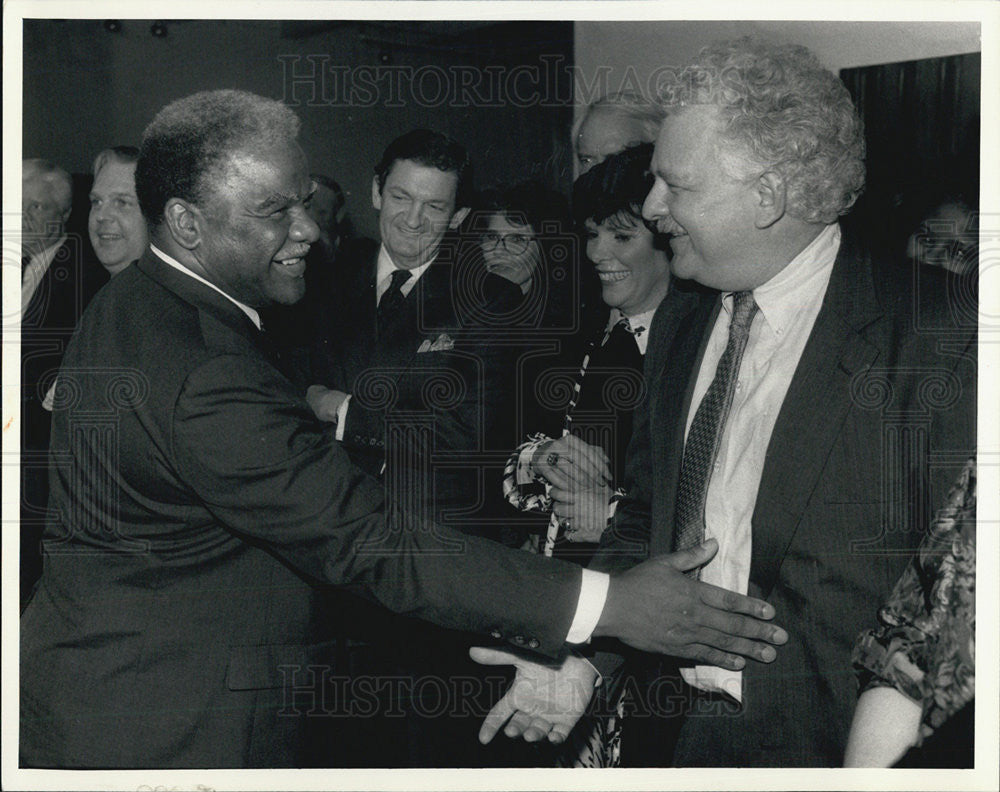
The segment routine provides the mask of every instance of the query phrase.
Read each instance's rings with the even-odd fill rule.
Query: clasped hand
[[[611,578],[608,596],[594,636],[612,636],[640,650],[674,656],[733,670],[743,669],[747,658],[767,664],[777,658],[775,647],[789,640],[786,631],[768,622],[776,615],[770,604],[710,585],[683,573],[707,564],[718,551],[717,541],[710,540],[694,548],[651,559]],[[480,732],[480,740],[487,743],[507,721],[506,735],[536,741],[546,737],[553,742],[562,742],[585,710],[598,674],[584,659],[569,654],[554,663],[507,651],[477,648],[470,651],[472,658],[484,664],[513,664],[517,670],[513,685],[489,713]]]
[[[513,665],[517,670],[515,679],[505,695],[488,713],[479,732],[479,741],[484,744],[489,743],[502,727],[507,737],[515,739],[519,737],[530,743],[546,739],[557,744],[564,741],[588,705],[594,690],[598,673],[587,661],[567,651],[555,661],[548,663],[510,651],[483,647],[474,647],[469,650],[472,659],[484,665]]]
[[[607,526],[608,503],[612,493],[609,459],[601,447],[587,443],[572,435],[568,435],[557,440],[550,440],[540,445],[532,456],[531,469],[533,474],[544,479],[550,485],[549,494],[552,500],[552,509],[558,520],[566,522],[567,527],[565,533],[567,540],[575,542],[597,542]]]

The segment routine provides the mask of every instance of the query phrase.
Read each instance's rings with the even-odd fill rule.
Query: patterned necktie
[[[407,282],[411,276],[411,271],[403,269],[395,269],[391,276],[391,283],[383,294],[377,306],[377,334],[381,337],[384,333],[387,326],[403,307],[405,298],[401,291],[403,284]]]
[[[701,543],[705,535],[705,507],[707,492],[726,421],[732,403],[737,377],[753,319],[758,309],[751,292],[740,292],[733,295],[733,310],[729,328],[728,343],[716,369],[715,375],[698,408],[690,428],[684,450],[678,487],[675,514],[674,551],[683,550]]]

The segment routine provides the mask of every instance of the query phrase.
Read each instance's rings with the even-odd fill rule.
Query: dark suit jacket
[[[113,280],[91,304],[60,369],[61,392],[54,417],[52,506],[57,517],[48,526],[43,578],[21,619],[21,760],[25,765],[65,767],[177,767],[294,765],[304,714],[321,704],[316,676],[329,667],[330,651],[316,628],[320,615],[315,583],[349,584],[393,610],[456,628],[499,635],[548,653],[556,653],[568,631],[580,585],[578,570],[424,524],[421,530],[401,530],[396,516],[384,519],[382,487],[349,463],[330,426],[316,421],[302,397],[272,365],[261,335],[236,305],[149,254]]]
[[[377,476],[386,462],[385,480],[390,500],[408,511],[420,509],[466,532],[483,532],[482,521],[460,517],[480,510],[488,492],[499,488],[500,456],[510,445],[501,418],[513,402],[515,341],[505,339],[504,317],[518,311],[522,293],[513,283],[486,272],[472,251],[446,236],[436,258],[407,295],[404,306],[381,337],[376,337],[376,252],[363,248],[357,258],[348,247],[339,258],[331,305],[316,336],[313,372],[319,383],[351,394],[343,440],[353,460],[369,473]],[[420,351],[436,342],[447,349]]]
[[[29,449],[43,451],[47,448],[51,414],[40,406],[46,390],[50,386],[70,338],[87,305],[99,288],[108,281],[108,274],[99,263],[85,258],[80,238],[68,234],[66,241],[54,254],[51,264],[34,293],[21,321],[22,400],[25,434],[21,444],[27,443]]]
[[[975,448],[976,364],[975,298],[940,271],[913,270],[876,261],[845,232],[825,299],[778,416],[768,448],[752,522],[751,595],[769,600],[790,637],[772,665],[749,662],[743,674],[744,709],[736,715],[722,706],[694,713],[683,724],[675,758],[676,765],[840,766],[856,695],[850,657],[855,636],[870,624],[929,523],[934,504],[941,502],[962,460]],[[655,318],[646,359],[647,399],[638,410],[625,473],[630,497],[621,503],[594,566],[609,570],[669,551],[685,424],[702,350],[718,308],[718,297],[677,290],[668,295]],[[672,690],[674,707],[692,691],[662,679],[659,694]],[[597,658],[607,672],[609,657]]]
[[[48,450],[52,415],[42,405],[73,332],[91,298],[108,280],[108,274],[99,263],[84,253],[85,247],[78,236],[71,233],[57,251],[23,315],[21,325],[21,448],[22,490],[20,511],[22,547],[21,554],[21,580],[22,602],[26,599],[41,570],[39,542],[44,524],[48,492]]]

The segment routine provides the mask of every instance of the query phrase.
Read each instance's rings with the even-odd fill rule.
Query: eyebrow
[[[291,194],[275,193],[269,196],[256,206],[256,211],[263,212],[269,212],[302,201],[306,200],[315,193],[317,186],[315,183],[311,183],[308,193],[302,199],[297,193]]]

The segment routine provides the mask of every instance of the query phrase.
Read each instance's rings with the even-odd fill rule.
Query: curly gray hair
[[[720,151],[724,167],[735,176],[747,175],[748,165],[779,172],[787,184],[787,212],[807,222],[829,223],[850,210],[864,188],[865,176],[863,127],[845,85],[804,46],[775,44],[749,37],[704,47],[694,61],[680,72],[669,73],[659,87],[660,98],[668,113],[688,105],[716,105],[722,113],[722,135],[728,150]]]
[[[217,170],[231,152],[246,146],[264,146],[297,138],[300,121],[293,111],[279,101],[238,90],[212,90],[198,93],[176,100],[159,111],[144,132],[135,175],[137,197],[144,216],[153,226],[162,222],[165,203],[171,198],[179,198],[198,204],[207,196]]]

